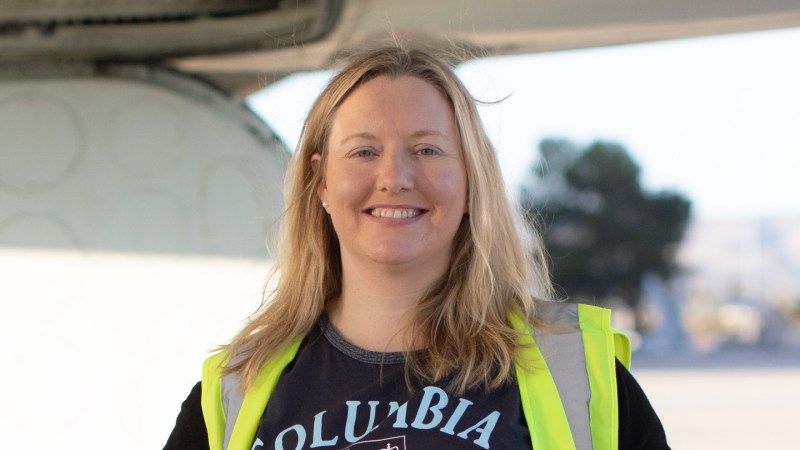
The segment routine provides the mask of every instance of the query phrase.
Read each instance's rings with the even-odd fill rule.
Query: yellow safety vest
[[[610,326],[610,310],[593,306],[558,303],[542,304],[539,310],[546,321],[560,330],[554,334],[539,334],[513,315],[511,319],[514,327],[523,332],[521,341],[524,360],[535,362],[531,371],[517,365],[516,372],[522,406],[534,449],[557,450],[618,450],[618,414],[615,357],[629,368],[631,352],[628,337]],[[266,364],[247,393],[242,398],[235,375],[221,376],[228,354],[221,352],[207,359],[203,367],[201,404],[208,435],[210,450],[251,450],[259,423],[271,394],[284,368],[293,360],[302,340],[301,337]]]

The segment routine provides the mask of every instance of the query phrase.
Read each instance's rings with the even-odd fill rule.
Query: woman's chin
[[[403,254],[399,252],[384,252],[371,255],[369,258],[374,264],[383,265],[391,267],[400,267],[414,264],[417,260],[411,255]]]

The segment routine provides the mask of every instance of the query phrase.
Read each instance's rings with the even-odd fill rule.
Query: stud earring
[[[323,200],[322,205],[323,209],[328,210],[328,203],[324,201]]]

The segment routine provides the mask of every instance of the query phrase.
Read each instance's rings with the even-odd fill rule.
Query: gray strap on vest
[[[592,449],[589,409],[589,401],[591,396],[585,358],[583,341],[579,325],[577,304],[549,303],[540,306],[537,312],[545,322],[557,328],[555,332],[541,333],[534,332],[534,338],[544,357],[557,387],[569,424],[577,450]]]
[[[222,377],[222,405],[226,421],[223,445],[223,450],[227,450],[231,438],[234,426],[243,402],[243,398],[241,394],[241,385],[237,374],[230,374]]]

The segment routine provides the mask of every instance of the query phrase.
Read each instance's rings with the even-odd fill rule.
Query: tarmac
[[[703,449],[800,449],[800,348],[732,348],[712,353],[634,354],[632,372],[643,388],[664,425],[671,448],[684,450]]]

